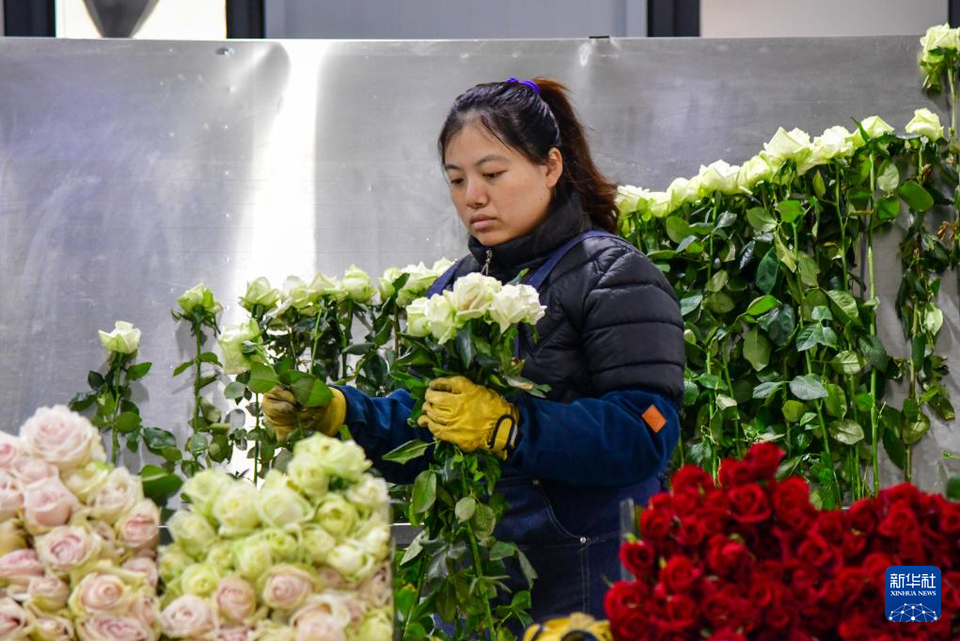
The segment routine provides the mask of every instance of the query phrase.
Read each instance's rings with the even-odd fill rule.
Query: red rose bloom
[[[711,570],[719,576],[724,577],[729,577],[742,574],[750,570],[752,562],[749,550],[740,542],[726,539],[723,535],[715,535],[708,544],[707,561]]]
[[[674,494],[678,494],[686,492],[691,492],[698,495],[704,493],[715,486],[712,477],[698,466],[687,464],[678,470],[671,478],[671,488]]]
[[[757,481],[772,480],[785,453],[778,447],[772,443],[759,443],[752,446],[744,457],[743,461],[749,470],[752,479]]]
[[[620,557],[621,561],[628,571],[639,578],[645,576],[654,566],[656,559],[656,553],[652,545],[644,541],[638,541],[634,543],[624,543],[620,549]]]
[[[660,510],[652,508],[648,508],[642,512],[640,519],[640,531],[644,539],[647,539],[656,544],[658,542],[668,537],[671,531],[673,520],[672,515]]]
[[[817,568],[828,575],[832,575],[840,569],[842,562],[837,550],[818,534],[814,533],[807,537],[800,545],[797,550],[797,557]]]
[[[919,498],[919,491],[914,485],[907,483],[903,483],[896,486],[882,490],[878,494],[877,500],[882,504],[888,505],[892,505],[900,503],[907,503],[913,510],[917,506]]]
[[[699,578],[702,573],[693,563],[690,558],[683,555],[678,555],[669,559],[666,564],[662,569],[660,574],[661,580],[667,589],[672,593],[677,594],[687,592]]]
[[[742,523],[753,524],[763,522],[771,517],[771,508],[765,492],[757,483],[750,483],[732,488],[728,494],[731,512],[734,519]]]
[[[619,621],[635,613],[646,610],[644,602],[646,597],[644,586],[638,582],[625,582],[621,581],[615,583],[606,594],[604,600],[604,609],[610,621]]]
[[[862,499],[855,502],[850,508],[848,512],[848,516],[851,524],[855,529],[865,534],[871,534],[875,529],[878,522],[877,508],[874,500],[870,499]]]
[[[664,610],[664,619],[660,622],[662,630],[669,631],[679,631],[687,629],[693,626],[699,618],[698,609],[694,601],[687,596],[680,594],[676,594],[669,597]]]
[[[942,532],[946,534],[960,536],[960,503],[947,502],[942,508],[940,514],[940,528]]]
[[[703,541],[705,537],[704,532],[704,528],[701,521],[695,517],[691,516],[689,517],[681,518],[679,527],[676,533],[676,540],[681,545],[690,547],[700,545]]]
[[[772,503],[778,519],[788,526],[797,529],[805,529],[813,520],[816,516],[816,511],[809,499],[809,487],[806,482],[798,477],[790,477],[784,481],[776,484],[773,490]]]
[[[916,533],[919,528],[919,524],[915,513],[908,501],[902,501],[892,504],[886,516],[879,524],[877,530],[879,533],[889,537],[899,537],[911,533]]]
[[[744,462],[733,459],[724,459],[721,463],[718,476],[722,487],[727,488],[731,488],[748,483],[752,482],[753,478],[750,468]]]

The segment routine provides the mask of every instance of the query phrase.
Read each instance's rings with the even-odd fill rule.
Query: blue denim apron
[[[630,498],[638,505],[645,505],[651,496],[664,488],[658,475],[638,485],[619,487],[585,487],[529,478],[506,464],[496,490],[504,496],[509,507],[494,533],[497,539],[516,543],[538,574],[532,594],[532,616],[536,622],[563,616],[579,611],[604,619],[603,600],[610,584],[620,578],[620,536],[619,505],[622,500]],[[573,247],[589,237],[614,235],[600,230],[589,230],[571,239],[557,250],[525,283],[538,289],[562,257]],[[514,593],[528,588],[517,561],[510,558],[507,563],[509,579],[505,582]],[[450,284],[461,263],[463,258],[446,271],[428,291],[428,296],[438,293]],[[502,602],[509,602],[511,594],[501,595]],[[520,339],[516,349],[520,357]]]

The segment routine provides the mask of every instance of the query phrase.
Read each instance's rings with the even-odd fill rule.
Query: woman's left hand
[[[469,452],[479,449],[490,452],[504,459],[514,447],[518,433],[519,409],[492,390],[474,383],[462,376],[432,379],[423,406],[423,413],[418,420],[419,426],[428,428],[437,439],[448,441]]]

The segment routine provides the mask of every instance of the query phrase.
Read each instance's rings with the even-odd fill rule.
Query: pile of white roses
[[[29,638],[42,641],[80,639],[84,641],[141,641],[159,638],[159,611],[155,588],[158,574],[155,553],[159,534],[160,512],[155,503],[144,499],[140,478],[107,463],[98,431],[86,419],[62,406],[39,409],[21,428],[19,438],[0,433],[0,639]]]
[[[781,127],[759,153],[740,165],[731,165],[721,159],[701,168],[699,174],[691,178],[676,178],[665,191],[653,191],[632,186],[618,187],[618,207],[622,214],[637,212],[646,218],[664,218],[686,203],[695,203],[706,197],[718,194],[750,194],[759,182],[770,182],[788,160],[794,162],[799,176],[813,168],[826,164],[836,159],[849,159],[865,142],[859,128],[853,131],[834,125],[812,139],[808,133],[798,128],[787,131]],[[943,138],[943,128],[937,115],[924,108],[915,110],[914,118],[906,125],[907,133],[924,136],[932,143]],[[893,127],[877,116],[869,116],[859,124],[871,139],[894,131]]]
[[[278,640],[381,641],[392,637],[393,624],[390,558],[390,523],[389,500],[385,482],[365,472],[371,465],[358,445],[317,434],[297,443],[286,473],[271,469],[261,488],[216,469],[204,470],[187,481],[183,488],[191,506],[173,515],[168,524],[175,542],[161,550],[159,572],[164,584],[162,620],[163,633],[170,638],[241,640],[251,639]]]
[[[451,290],[444,291],[429,298],[418,298],[407,306],[407,333],[416,337],[432,336],[442,344],[452,339],[467,322],[474,319],[482,319],[489,323],[498,325],[501,332],[505,332],[510,326],[522,323],[533,325],[544,315],[545,306],[541,305],[536,288],[523,284],[502,284],[499,280],[477,273],[472,273],[458,279]]]
[[[945,72],[949,74],[951,84],[955,83],[955,66],[957,65],[960,48],[960,28],[951,28],[949,24],[931,26],[920,40],[922,52],[919,64],[926,74],[926,86],[934,88],[940,88],[940,78]]]

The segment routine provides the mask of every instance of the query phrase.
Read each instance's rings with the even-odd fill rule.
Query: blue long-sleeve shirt
[[[505,465],[504,475],[514,474],[574,485],[589,486],[624,486],[642,482],[654,476],[664,468],[679,438],[679,422],[676,408],[664,397],[650,392],[637,390],[620,390],[607,393],[598,398],[582,398],[569,403],[557,402],[520,394],[510,399],[520,410],[520,441]],[[431,442],[432,436],[427,429],[409,426],[407,422],[414,404],[412,397],[403,389],[384,397],[369,397],[353,387],[339,387],[347,401],[346,422],[353,436],[389,481],[408,484],[426,465],[426,458],[415,459],[404,465],[382,461],[383,455],[413,439]],[[654,405],[667,422],[657,432],[644,420],[643,414]]]

